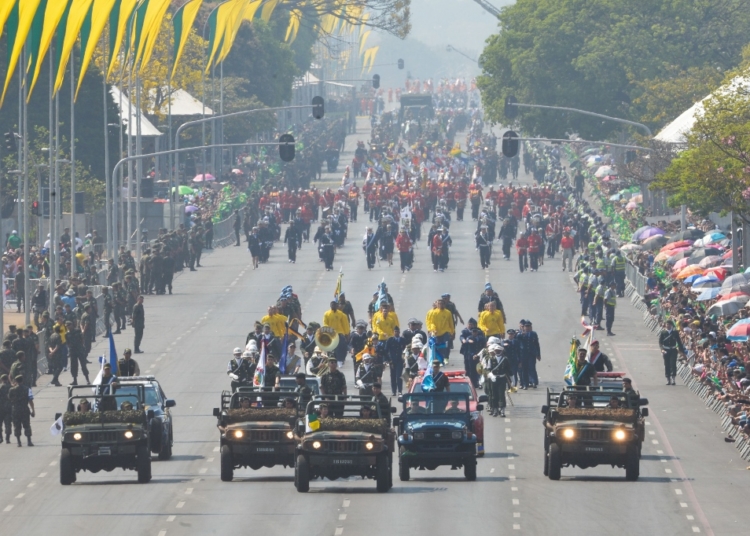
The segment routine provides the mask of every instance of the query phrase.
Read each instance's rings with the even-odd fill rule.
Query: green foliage
[[[704,215],[712,211],[725,212],[731,211],[750,223],[750,127],[750,93],[747,86],[735,86],[729,91],[723,91],[705,102],[705,111],[697,120],[688,138],[688,146],[655,181],[650,188],[655,190],[662,189],[673,196],[669,201],[672,206],[686,204],[694,211]]]
[[[661,122],[673,117],[655,117],[653,106],[662,106],[670,110],[679,109],[685,98],[678,89],[668,89],[670,78],[682,79],[688,86],[696,86],[694,92],[704,91],[714,79],[707,68],[722,72],[737,65],[750,28],[750,0],[519,0],[514,5],[504,8],[500,19],[499,34],[490,37],[480,60],[484,73],[478,81],[489,117],[493,121],[503,121],[503,102],[507,95],[514,94],[519,102],[573,107],[637,121],[649,113]],[[556,137],[575,131],[585,138],[603,139],[622,127],[616,123],[555,111],[521,110],[520,125],[526,132]]]

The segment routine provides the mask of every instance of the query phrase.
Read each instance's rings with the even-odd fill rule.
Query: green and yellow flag
[[[78,82],[76,90],[76,99],[79,91],[98,42],[106,26],[108,20],[110,20],[114,9],[119,7],[121,0],[94,0],[89,15],[81,31],[81,40],[82,58]]]
[[[22,1],[18,0],[13,6],[6,17],[7,29],[7,46],[9,51],[9,59],[5,81],[2,93],[0,96],[0,107],[2,106],[9,84],[29,33],[35,16],[41,0],[26,0]],[[19,80],[19,85],[23,82]]]
[[[174,39],[174,48],[173,67],[169,78],[173,78],[187,42],[194,22],[199,10],[202,5],[203,0],[190,0],[181,6],[175,13],[173,17]]]
[[[141,45],[136,56],[136,65],[140,64],[140,73],[147,66],[152,54],[155,44],[160,32],[162,23],[167,10],[170,6],[171,0],[150,0],[149,7],[146,13],[143,26],[143,37],[141,40]]]
[[[225,34],[223,38],[221,48],[219,53],[217,56],[217,63],[221,63],[228,55],[233,45],[243,20],[243,14],[247,5],[248,0],[235,0],[234,6],[229,16],[230,17],[225,28]]]
[[[55,79],[53,93],[56,94],[62,86],[68,62],[74,46],[76,43],[82,26],[92,4],[93,0],[73,0],[69,8],[63,35],[61,48],[59,51],[59,57],[56,68],[57,74]]]
[[[0,3],[0,34],[2,34],[3,30],[12,10],[17,6],[17,0],[6,0]]]
[[[114,65],[116,64],[115,60],[118,56],[122,47],[122,44],[125,40],[130,21],[134,11],[140,0],[117,0],[110,14],[110,52],[109,63],[107,71],[107,78],[109,81]]]
[[[229,0],[219,5],[210,15],[208,21],[209,33],[209,37],[207,61],[204,71],[208,74],[216,56],[223,46],[223,41],[227,25],[230,20],[232,12],[235,7],[236,0]]]

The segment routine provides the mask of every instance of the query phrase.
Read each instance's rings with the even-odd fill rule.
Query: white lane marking
[[[344,530],[343,527],[337,527],[335,530],[335,536],[340,536],[342,535]]]
[[[514,481],[516,480],[516,476],[514,475],[509,475],[509,480]]]
[[[347,516],[347,514],[340,514],[338,519],[341,521],[346,520]]]
[[[514,491],[518,491],[518,487],[512,487],[511,490]]]
[[[665,453],[661,450],[657,450],[657,452],[656,450],[657,454],[661,455]]]
[[[665,463],[669,462],[668,461],[666,458],[662,458],[661,457],[660,462]]]
[[[214,461],[214,459],[215,458],[211,457],[207,459],[206,462],[209,463]]]
[[[199,473],[203,474],[207,472],[207,468],[201,468],[199,471]]]
[[[513,515],[514,518],[519,518],[521,517],[521,513],[519,512],[514,512]]]
[[[656,433],[655,431],[651,430],[647,433],[649,433],[649,435],[655,435]]]
[[[512,451],[513,449],[512,445],[507,445],[507,450]]]
[[[11,504],[11,505],[6,506],[4,510],[2,511],[7,512],[11,511],[14,507],[15,506]]]
[[[57,463],[57,461],[54,461],[50,462],[49,466],[55,466]]]
[[[688,506],[688,504],[684,502],[680,502],[680,506],[683,508],[687,508]]]
[[[178,341],[182,339],[182,336],[180,336],[176,338],[176,341]],[[173,344],[175,344],[174,342]]]
[[[694,520],[694,516],[690,515],[686,515],[687,520],[691,521]]]
[[[683,493],[684,492],[680,489],[676,489],[674,490],[677,495],[682,495]]]
[[[24,497],[25,495],[25,493],[20,493],[14,497],[16,498],[14,499],[20,499]]]
[[[516,530],[520,530],[520,524],[513,524],[513,529]]]
[[[645,424],[647,425],[651,425],[651,422],[650,421],[646,421]]]
[[[653,441],[652,439],[652,444],[659,444],[659,441],[654,439]]]
[[[503,421],[507,423],[511,422],[511,419],[510,418],[505,418],[505,421]]]
[[[170,515],[166,520],[166,522],[173,522],[176,518],[176,516],[172,515]]]
[[[512,504],[515,505],[519,505],[520,503],[519,499],[512,499]]]
[[[511,429],[509,428],[505,428],[505,432],[507,433],[511,433]]]
[[[344,508],[348,508],[350,505],[350,501],[349,499],[345,499],[344,501],[343,499],[343,506]]]
[[[33,482],[30,483],[26,486],[29,488],[35,487],[33,486],[37,485]]]
[[[510,436],[506,436],[506,441],[512,441],[512,437]]]
[[[513,464],[509,464],[508,467],[509,470],[513,470],[515,469],[515,465]]]
[[[38,478],[43,478],[47,476],[47,473],[45,472],[43,472],[38,475]]]
[[[220,447],[214,447],[213,452],[218,452],[220,451]]]
[[[185,504],[185,502],[183,501],[181,501],[177,503],[176,508],[181,509]]]
[[[185,490],[185,494],[188,495],[192,494],[193,490],[193,488],[188,488]]]
[[[166,530],[161,530],[158,534],[158,536],[166,536],[167,532]]]
[[[491,474],[495,472],[495,468],[491,468],[490,471]]]
[[[672,470],[668,468],[665,468],[665,473],[670,474],[672,473]]]
[[[699,527],[697,526],[692,526],[692,531],[695,533],[699,533],[701,532]]]

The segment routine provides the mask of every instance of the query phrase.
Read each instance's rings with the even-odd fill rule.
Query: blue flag
[[[435,390],[434,379],[432,375],[432,367],[430,362],[428,362],[427,370],[425,370],[421,386],[423,392],[430,392]]]
[[[381,301],[387,301],[387,295],[385,292],[385,286],[384,277],[382,281],[378,288],[378,296],[376,301],[374,305],[374,310],[379,311]]]
[[[281,373],[286,375],[286,368],[288,356],[289,334],[289,320],[288,318],[285,324],[286,330],[282,342],[281,354],[278,367]]]
[[[114,337],[110,329],[109,338],[109,361],[113,375],[119,375],[119,362],[117,357],[117,353],[115,348]]]

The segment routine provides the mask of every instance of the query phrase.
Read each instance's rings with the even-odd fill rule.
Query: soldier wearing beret
[[[16,385],[10,388],[8,395],[11,405],[11,411],[14,430],[14,434],[17,440],[17,445],[21,448],[21,432],[23,428],[26,437],[28,446],[34,446],[31,440],[32,433],[30,423],[30,418],[35,416],[33,394],[30,388],[25,384],[23,375],[17,375],[14,379]]]

